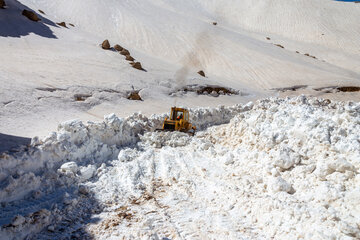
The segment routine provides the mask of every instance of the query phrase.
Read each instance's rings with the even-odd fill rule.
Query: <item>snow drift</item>
[[[272,98],[241,106],[191,110],[192,121],[202,130],[192,137],[182,133],[158,133],[150,131],[159,126],[164,115],[157,115],[147,118],[139,114],[123,119],[110,114],[102,123],[71,121],[59,125],[59,131],[41,140],[34,138],[31,146],[26,151],[15,156],[3,156],[1,160],[1,185],[0,193],[3,210],[0,216],[2,235],[12,239],[21,236],[54,237],[60,235],[75,236],[88,234],[96,238],[147,238],[153,236],[174,239],[230,238],[286,238],[325,239],[335,237],[359,237],[360,212],[359,207],[360,127],[360,103],[333,101],[302,97],[282,99]],[[100,220],[88,225],[74,224],[80,220],[86,222],[95,217]]]

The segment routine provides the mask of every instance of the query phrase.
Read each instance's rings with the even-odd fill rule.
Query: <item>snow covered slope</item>
[[[359,85],[360,71],[359,15],[360,4],[321,0],[309,1],[305,0],[291,1],[282,0],[242,1],[164,0],[104,1],[90,0],[86,1],[7,0],[8,9],[1,9],[0,44],[1,54],[7,58],[0,58],[1,101],[0,132],[23,136],[44,135],[62,121],[74,118],[98,120],[105,114],[115,111],[118,115],[126,116],[135,111],[140,110],[147,114],[165,112],[173,104],[190,107],[203,106],[231,105],[272,94],[268,89],[302,85],[308,88],[343,85]],[[218,98],[189,95],[178,97],[167,96],[176,88],[195,83],[200,84],[216,84],[242,91],[248,95]],[[136,71],[116,52],[102,50],[98,45],[105,39],[109,39],[112,46],[117,43],[130,50],[132,56],[142,63],[147,72]],[[41,23],[31,23],[19,13],[27,7],[35,11],[40,8],[46,14],[40,14]],[[136,103],[126,100],[126,93],[133,87],[137,90],[141,89],[144,102]],[[83,102],[73,101],[76,94],[90,96]],[[195,73],[203,69],[208,77],[204,79]],[[63,28],[54,23],[66,21],[68,28]],[[25,126],[24,122],[33,122],[32,131]],[[24,23],[30,31],[24,32]]]

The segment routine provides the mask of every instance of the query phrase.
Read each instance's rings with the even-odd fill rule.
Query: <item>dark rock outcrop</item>
[[[134,61],[135,59],[130,55],[126,55],[126,60],[129,61]]]
[[[59,22],[61,23],[57,23],[57,25],[67,28],[66,23],[64,22]]]
[[[36,22],[41,20],[37,15],[37,14],[31,11],[25,10],[23,10],[22,13],[22,15],[26,16],[28,19]]]
[[[127,56],[125,55],[130,55],[130,52],[126,49],[125,48],[119,53],[122,55]]]
[[[143,69],[141,63],[139,62],[132,62],[129,64],[131,64],[133,68],[140,70],[145,71],[145,69]]]
[[[142,101],[142,100],[138,92],[139,91],[135,91],[131,92],[127,98],[127,99],[132,100],[138,100]]]
[[[124,48],[122,47],[118,44],[116,44],[115,46],[114,44],[114,49],[117,51],[121,52]]]
[[[201,70],[197,72],[198,74],[204,77],[205,77],[205,74],[203,70]]]
[[[106,40],[108,39],[104,40],[102,44],[102,48],[108,50],[110,49],[110,44],[108,40]]]

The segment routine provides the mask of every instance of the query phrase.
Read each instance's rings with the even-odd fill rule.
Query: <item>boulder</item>
[[[45,12],[40,9],[37,10],[40,12],[40,13],[45,15]]]
[[[130,55],[130,53],[127,49],[123,48],[125,49],[121,50],[120,54],[126,56],[126,55]]]
[[[4,8],[6,5],[4,0],[0,0],[0,8]]]
[[[115,50],[120,52],[120,50],[121,52],[124,48],[117,44],[114,46],[114,48]]]
[[[126,55],[126,60],[129,61],[134,61],[135,59],[130,55]]]
[[[110,44],[108,40],[106,40],[108,39],[104,40],[102,44],[102,48],[108,50],[110,49]]]
[[[23,10],[22,13],[22,15],[26,16],[29,20],[36,21],[34,22],[40,21],[40,19],[37,15],[37,14],[31,11],[25,10]]]
[[[134,91],[130,93],[127,99],[132,100],[138,100],[142,101],[142,100],[138,92],[139,91]]]
[[[61,23],[57,23],[57,25],[67,28],[66,23],[64,22],[59,22]]]
[[[141,63],[139,62],[133,62],[129,63],[131,64],[133,68],[140,70],[141,70],[145,71],[144,70],[142,67]]]
[[[201,70],[197,72],[198,74],[204,77],[205,77],[205,74],[203,70]]]

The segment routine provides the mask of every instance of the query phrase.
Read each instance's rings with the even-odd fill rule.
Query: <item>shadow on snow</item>
[[[34,11],[28,7],[22,4],[16,0],[6,0],[6,5],[5,9],[0,9],[0,37],[19,37],[28,35],[31,33],[44,37],[49,38],[57,38],[51,30],[49,26],[57,27],[55,23],[44,17],[44,16],[37,13],[41,21],[35,22],[30,20],[26,17],[22,15],[22,11],[25,9],[29,11]]]

